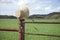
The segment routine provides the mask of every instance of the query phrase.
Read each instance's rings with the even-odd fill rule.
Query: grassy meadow
[[[45,34],[49,34],[60,35],[60,24],[28,24],[26,23],[25,26],[25,33],[32,33]],[[0,19],[0,28],[14,28],[18,29],[18,24],[17,19]],[[12,32],[4,31],[0,31],[0,40],[18,40],[18,33],[16,32]],[[29,35],[25,34],[25,40],[60,40],[60,37],[55,37],[47,36],[43,36],[33,35]],[[33,19],[33,20],[31,19],[25,19],[26,22],[31,22],[31,21],[35,20],[33,21],[36,22],[60,22],[60,19]]]

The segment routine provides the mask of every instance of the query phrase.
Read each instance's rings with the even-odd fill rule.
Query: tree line
[[[35,19],[37,18],[38,19],[59,19],[60,17],[60,12],[53,12],[51,13],[50,13],[46,15],[42,15],[38,14],[29,16],[28,18],[32,19],[36,18]],[[16,19],[16,17],[12,15],[8,16],[9,15],[0,15],[0,18],[5,19],[3,18],[12,19]]]
[[[0,18],[3,19],[5,18],[10,19],[16,19],[16,17],[12,15],[11,16],[5,15],[0,15]]]

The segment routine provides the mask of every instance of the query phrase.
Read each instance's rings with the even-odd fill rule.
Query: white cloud
[[[8,13],[9,12],[14,13],[16,9],[20,8],[21,5],[27,5],[29,9],[30,13],[30,15],[35,14],[47,14],[54,11],[60,11],[60,6],[59,6],[55,8],[53,8],[52,3],[55,3],[51,0],[43,0],[45,1],[39,0],[7,0],[7,2],[12,2],[10,3],[6,4],[8,3],[3,3],[3,5],[0,1],[0,9],[5,10],[5,14],[6,13],[8,9]],[[6,0],[0,0],[4,2]],[[12,11],[13,12],[11,12],[11,11]]]
[[[20,6],[22,5],[26,5],[29,4],[27,5],[33,4],[35,4],[33,3],[37,1],[35,0],[20,0],[16,3]]]
[[[56,8],[49,10],[52,12],[60,12],[60,7],[56,7]]]
[[[45,13],[48,14],[52,12],[60,12],[60,6],[55,8],[54,8],[50,6],[46,7],[45,8]]]
[[[53,10],[52,6],[49,6],[45,7],[45,9],[46,12],[51,12],[52,8]]]
[[[60,6],[56,8],[56,11],[59,11],[60,13]]]
[[[23,0],[19,0],[21,1],[17,2],[17,6],[18,4],[19,6],[23,4],[25,2]]]
[[[46,7],[45,10],[50,10],[52,8],[50,7]]]

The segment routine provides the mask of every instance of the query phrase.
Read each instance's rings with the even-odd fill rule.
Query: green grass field
[[[55,34],[53,35],[57,34],[55,35],[60,35],[60,24],[25,24],[25,32],[28,33],[26,32],[31,33],[36,33],[41,34],[39,33],[44,34]],[[14,28],[18,29],[18,24],[17,19],[0,19],[0,28]],[[18,33],[16,32],[12,32],[0,31],[0,40],[18,40]],[[47,36],[43,36],[33,35],[29,35],[25,34],[25,40],[60,40],[60,37],[55,37]],[[41,22],[60,22],[60,19],[34,19],[34,21]],[[29,19],[24,20],[30,22],[33,20]],[[36,29],[35,30],[35,28],[36,28]]]

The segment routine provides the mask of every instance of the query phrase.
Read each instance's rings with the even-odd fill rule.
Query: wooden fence
[[[29,33],[25,33],[24,29],[25,31],[25,26],[24,28],[25,24],[25,23],[29,23],[38,24],[60,24],[60,22],[24,22],[24,19],[18,19],[18,25],[19,29],[10,28],[12,29],[6,28],[0,28],[0,31],[9,31],[18,32],[18,40],[24,40],[24,36],[25,38],[24,34],[33,35],[46,36],[51,36],[56,37],[60,37],[60,35],[56,35],[44,34],[39,34]]]

